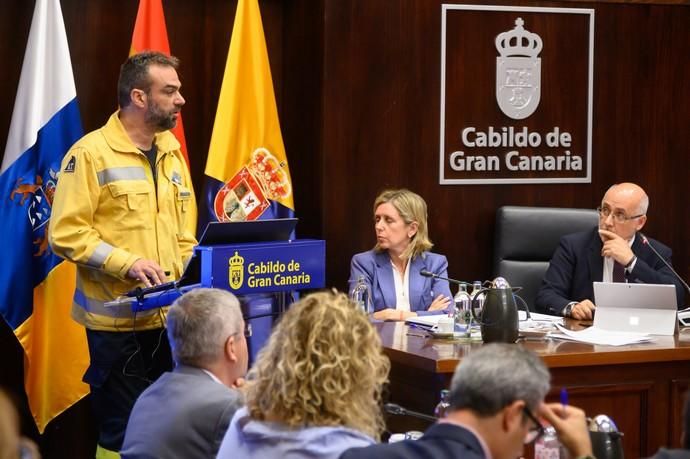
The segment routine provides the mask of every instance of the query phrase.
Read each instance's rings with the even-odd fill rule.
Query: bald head
[[[649,203],[649,199],[646,193],[640,186],[633,183],[625,182],[611,186],[603,197],[601,205],[601,209],[607,209],[610,214],[608,217],[600,216],[600,229],[608,230],[627,240],[631,239],[637,231],[640,231],[646,222],[646,215]],[[613,217],[617,215],[621,216],[625,220],[618,221]]]
[[[647,213],[649,203],[649,199],[643,188],[636,184],[629,182],[625,182],[623,183],[615,184],[610,187],[604,197],[604,201],[609,197],[618,201],[629,203],[632,207],[628,210],[632,213],[629,215],[643,215]]]

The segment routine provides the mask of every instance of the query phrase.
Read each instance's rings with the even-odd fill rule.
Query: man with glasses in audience
[[[642,187],[632,183],[621,183],[610,186],[597,210],[599,214],[599,226],[591,230],[572,234],[563,237],[551,260],[535,302],[538,311],[583,320],[591,320],[595,309],[593,287],[593,282],[631,282],[675,285],[679,309],[684,303],[684,288],[670,270],[653,252],[637,233],[642,229],[646,222],[649,199]],[[649,243],[671,265],[672,250],[656,240],[648,238]]]
[[[245,325],[237,298],[231,293],[220,289],[198,288],[186,293],[172,304],[167,315],[167,331],[176,367],[172,372],[166,372],[142,393],[135,403],[128,422],[121,454],[121,458],[163,458],[178,457],[187,459],[215,457],[233,415],[242,404],[242,396],[237,389],[243,385],[248,363],[247,339],[252,330]]]
[[[591,444],[583,410],[559,404],[545,404],[543,400],[550,387],[550,374],[542,360],[535,354],[517,345],[493,343],[474,350],[457,365],[450,386],[450,404],[445,417],[429,428],[420,439],[347,450],[340,459],[432,458],[439,459],[461,458],[466,459],[514,459],[523,455],[524,445],[533,442],[543,434],[544,429],[538,417],[542,417],[554,426],[561,442],[567,449],[573,459],[589,458],[592,454]]]

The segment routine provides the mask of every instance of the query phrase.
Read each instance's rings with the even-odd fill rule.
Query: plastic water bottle
[[[472,306],[475,310],[477,317],[481,318],[481,314],[485,297],[485,293],[479,293],[482,288],[482,281],[474,281],[473,283],[472,300]]]
[[[356,285],[351,294],[351,299],[361,310],[367,314],[373,313],[373,307],[371,301],[371,296],[369,287],[365,280],[365,276],[361,275],[358,280]]]
[[[555,429],[551,426],[546,426],[544,429],[544,435],[535,442],[534,449],[534,459],[568,459],[569,455],[558,439]]]
[[[440,419],[445,417],[448,409],[450,406],[450,391],[446,389],[441,391],[441,397],[439,402],[435,408],[434,413],[435,417]]]
[[[455,307],[454,310],[454,314],[455,324],[460,326],[465,329],[465,334],[469,337],[472,318],[471,313],[471,298],[468,292],[465,284],[460,284],[457,292],[454,298]]]

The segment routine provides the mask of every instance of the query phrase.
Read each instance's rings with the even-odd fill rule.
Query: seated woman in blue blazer
[[[447,281],[421,276],[420,271],[425,270],[447,278],[447,257],[428,251],[433,245],[428,237],[427,216],[427,207],[425,201],[418,195],[405,189],[383,191],[376,199],[374,205],[374,215],[377,243],[373,250],[354,255],[351,261],[351,271],[349,283],[349,292],[353,290],[359,279],[363,278],[370,288],[375,320],[404,320],[411,316],[439,313],[446,310],[451,305],[452,297]]]

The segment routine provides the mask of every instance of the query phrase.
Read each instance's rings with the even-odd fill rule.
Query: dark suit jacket
[[[131,413],[127,426],[123,447],[120,453],[122,458],[159,458],[202,458],[215,457],[232,417],[242,401],[240,393],[215,381],[201,369],[187,366],[179,366],[172,372],[166,372],[139,396]]]
[[[648,459],[690,459],[690,450],[684,449],[670,449],[660,448],[655,455]]]
[[[603,281],[603,259],[601,252],[603,244],[596,228],[589,231],[574,233],[563,237],[551,260],[540,289],[535,300],[537,312],[560,315],[563,309],[568,303],[588,299],[594,303],[593,282]],[[638,259],[632,272],[626,274],[628,282],[667,284],[675,285],[679,309],[684,303],[684,291],[682,285],[671,272],[642,241],[637,235],[631,248]],[[672,250],[656,240],[648,238],[650,244],[671,264]]]
[[[485,457],[478,439],[469,431],[457,425],[449,423],[437,423],[430,427],[419,440],[407,440],[390,444],[379,444],[361,448],[353,448],[346,451],[341,455],[340,459],[426,459],[430,458],[439,459],[481,459]]]
[[[349,283],[349,292],[353,290],[362,275],[369,286],[375,311],[381,310],[387,307],[395,308],[396,302],[396,297],[393,271],[387,251],[377,252],[372,250],[354,255],[351,261],[351,271]],[[409,282],[410,310],[422,315],[428,311],[426,311],[435,297],[440,294],[453,298],[447,281],[423,277],[420,273],[423,269],[446,278],[448,262],[445,256],[430,252],[425,253],[412,259],[409,271]]]

